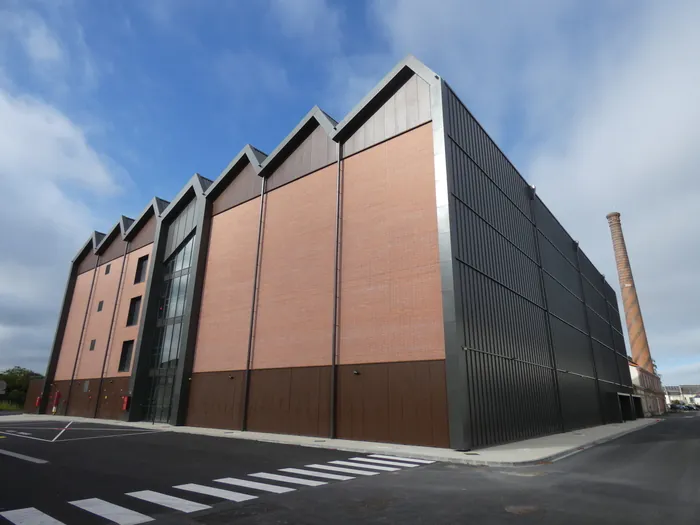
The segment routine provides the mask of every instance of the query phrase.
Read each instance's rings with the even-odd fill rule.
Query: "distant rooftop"
[[[665,386],[665,389],[668,394],[680,394],[682,389],[682,394],[700,394],[700,385],[677,385],[675,386]]]

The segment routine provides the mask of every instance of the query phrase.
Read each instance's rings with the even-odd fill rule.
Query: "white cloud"
[[[62,46],[41,17],[30,11],[16,11],[2,9],[0,13],[0,33],[12,38],[19,43],[28,58],[37,65],[45,66],[51,63],[59,63],[65,61],[65,55]]]
[[[700,195],[700,152],[696,122],[700,119],[700,98],[696,95],[700,79],[700,4],[691,0],[671,3],[638,2],[633,5],[602,1],[594,11],[573,1],[546,0],[507,3],[447,0],[437,6],[416,0],[385,0],[372,4],[370,16],[384,36],[393,62],[410,51],[444,76],[518,166],[559,219],[617,290],[617,276],[605,214],[620,210],[653,355],[662,372],[700,355],[697,299],[700,289],[696,268],[700,262],[700,224],[695,211]]]
[[[30,73],[48,82],[62,83],[65,88],[85,81],[85,56],[81,51],[82,34],[73,34],[78,58],[66,54],[66,47],[38,14],[19,10],[2,11],[0,46],[0,72],[5,81],[0,84],[0,160],[0,259],[0,369],[15,365],[28,366],[42,373],[46,366],[70,261],[88,236],[90,225],[105,222],[97,210],[98,202],[120,191],[117,175],[122,171],[113,161],[100,155],[92,146],[85,129],[57,107],[42,99],[19,90],[14,78]]]
[[[337,52],[340,47],[340,26],[343,19],[343,11],[327,0],[269,0],[269,7],[268,11],[273,20],[279,25],[286,36],[294,38],[305,44],[307,48],[317,53],[326,53]]]
[[[237,98],[250,100],[251,95],[261,92],[279,96],[289,93],[291,88],[285,67],[273,59],[264,55],[246,51],[235,52],[229,51],[222,54],[217,61],[217,72],[224,86],[228,89],[230,94]]]
[[[82,129],[57,109],[37,99],[15,96],[0,89],[0,136],[5,138],[0,144],[0,194],[3,202],[0,208],[0,244],[3,248],[0,252],[0,368],[20,363],[43,369],[49,351],[69,262],[87,237],[86,225],[102,222],[90,208],[89,199],[118,192],[116,178],[104,161],[91,147]]]

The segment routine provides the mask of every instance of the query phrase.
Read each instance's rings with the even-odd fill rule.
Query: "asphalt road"
[[[132,434],[133,429],[76,423],[53,440],[65,425],[42,421],[43,428],[9,431],[10,424],[0,424],[0,470],[0,514],[33,507],[64,524],[138,523],[152,518],[158,523],[217,525],[226,523],[249,524],[325,524],[332,523],[471,524],[530,523],[547,524],[645,524],[694,525],[700,523],[700,415],[676,415],[650,427],[551,464],[515,469],[472,467],[441,463],[387,467],[395,470],[372,470],[368,465],[387,468],[384,459],[345,452],[167,432]],[[69,503],[94,498],[142,515],[140,522],[133,514],[116,514],[111,521]],[[140,491],[178,497],[189,513],[138,499],[127,494]],[[224,489],[257,498],[238,502],[181,488],[185,485]],[[259,473],[286,476],[312,482],[312,486],[254,475]],[[354,478],[340,481],[309,475],[309,471]],[[28,518],[23,513],[0,516],[0,524]],[[249,486],[233,486],[215,480],[230,477],[242,480]],[[250,483],[262,482],[286,493],[271,493]],[[8,451],[48,462],[40,463],[2,454]],[[340,468],[376,473],[370,476],[331,470]],[[290,468],[306,470],[307,474],[280,470]],[[352,468],[334,461],[359,465]],[[104,504],[98,510],[105,515]]]

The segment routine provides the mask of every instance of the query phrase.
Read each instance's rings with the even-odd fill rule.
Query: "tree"
[[[8,401],[21,405],[24,403],[29,386],[30,380],[34,378],[41,378],[44,376],[31,370],[17,366],[0,372],[0,380],[7,382],[6,392],[4,398]]]

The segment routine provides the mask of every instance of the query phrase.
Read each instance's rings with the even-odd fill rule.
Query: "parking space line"
[[[120,525],[136,525],[147,522],[154,521],[154,518],[145,515],[118,505],[113,504],[98,498],[87,499],[68,502],[69,503],[93,514],[103,517]]]
[[[53,438],[52,442],[55,442],[70,426],[73,422],[74,421],[69,421],[67,425]]]
[[[56,443],[62,443],[80,440],[100,439],[105,438],[112,438],[129,436],[136,435],[152,434],[159,433],[168,432],[168,430],[153,431],[147,430],[142,431],[130,433],[117,434],[98,436],[93,436],[73,438],[63,439],[59,441],[56,441]]]
[[[258,498],[257,497],[250,495],[227,490],[191,483],[189,484],[180,485],[173,487],[175,488],[192,492],[214,496],[231,501],[240,502]]]
[[[140,491],[128,493],[126,495],[183,512],[188,513],[209,509],[211,506],[191,501],[181,498],[149,490],[143,490],[145,491]]]
[[[11,432],[4,432],[0,431],[0,434],[3,434],[7,436],[12,436],[24,439],[31,439],[46,442],[51,442],[51,440],[30,436],[26,436]]]
[[[8,451],[0,448],[0,454],[12,457],[26,461],[39,464],[43,464],[50,463],[46,460],[45,460],[28,456],[14,452]]]
[[[227,484],[244,487],[256,489],[273,493],[284,493],[297,490],[293,488],[268,484],[264,483],[229,477],[230,478],[223,478],[214,480],[214,481]]]
[[[291,468],[283,468],[279,471],[285,472],[315,477],[326,479],[341,481],[351,480],[356,478],[350,476],[344,476],[335,474],[331,474],[322,472],[315,472],[303,469]]]
[[[261,472],[257,473],[250,474],[250,476],[259,477],[265,479],[267,479],[295,484],[310,486],[318,486],[326,484],[326,482],[297,478],[293,477]]]
[[[310,464],[305,466],[308,468],[313,468],[337,472],[367,476],[373,476],[379,474],[378,472],[373,472],[347,468],[332,466],[328,465],[314,464]]]
[[[347,461],[330,461],[330,463],[340,465],[351,467],[364,468],[368,469],[385,471],[389,472],[398,471],[401,469],[399,468],[367,464],[365,463],[354,463]]]
[[[405,463],[377,459],[354,457],[349,459],[353,461],[358,461],[367,463],[385,465],[389,466],[404,467],[417,467],[417,464]]]
[[[29,507],[29,508],[0,512],[0,515],[15,525],[64,525],[63,523],[44,513],[33,507]]]
[[[436,462],[434,461],[408,458],[404,457],[399,457],[377,454],[372,454],[368,457],[375,458],[393,460],[403,461],[422,464],[432,464]]]

